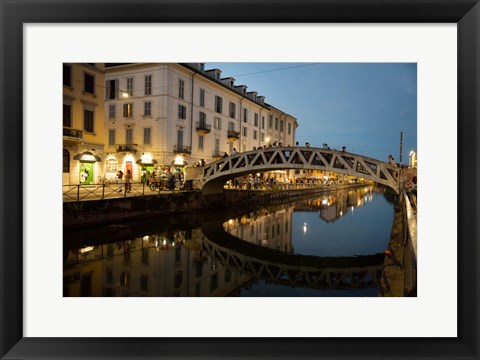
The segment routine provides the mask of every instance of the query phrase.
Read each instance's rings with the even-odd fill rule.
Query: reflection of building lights
[[[174,247],[175,246],[175,242],[172,242],[172,246]]]
[[[86,253],[91,251],[95,248],[93,246],[90,246],[80,249],[80,253]]]
[[[340,211],[340,216],[343,216],[343,211]]]
[[[352,206],[351,209],[352,213],[354,210],[354,206]]]
[[[149,236],[147,235],[143,237],[143,239],[144,241],[148,241],[149,240]]]
[[[307,231],[307,225],[308,224],[304,223],[303,228],[303,232],[306,233]]]
[[[167,243],[166,239],[163,240],[163,245],[165,246]]]
[[[228,222],[229,225],[233,225],[234,221],[233,219],[230,219]]]
[[[322,199],[322,205],[326,205],[328,202],[328,200],[326,199]]]

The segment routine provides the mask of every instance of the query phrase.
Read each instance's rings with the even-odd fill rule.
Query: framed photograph
[[[479,359],[479,242],[478,225],[479,177],[479,120],[480,6],[477,1],[345,1],[334,3],[327,1],[232,1],[214,2],[189,0],[185,2],[156,1],[132,3],[113,1],[17,2],[0,0],[1,6],[1,149],[0,196],[1,202],[0,355],[2,359],[66,358],[183,359],[235,358],[240,359],[372,358]],[[119,298],[70,296],[62,286],[63,233],[59,146],[62,138],[57,121],[61,118],[62,63],[119,63],[126,62],[191,64],[200,61],[222,64],[245,63],[412,63],[417,77],[419,171],[423,192],[419,196],[418,219],[418,285],[413,297],[360,297],[354,298],[260,297],[243,298],[153,297]],[[85,160],[76,172],[83,182],[92,182],[93,163]],[[89,124],[89,108],[94,102],[84,102],[84,124]],[[168,166],[162,163],[161,171],[183,166],[168,158]],[[76,157],[95,156],[95,148]],[[185,82],[176,90],[183,98]],[[144,116],[151,111],[150,105],[144,109]],[[178,108],[179,118],[187,110]]]

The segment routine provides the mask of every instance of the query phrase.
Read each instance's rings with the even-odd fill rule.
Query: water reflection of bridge
[[[225,232],[221,222],[202,223],[202,231],[205,236],[202,242],[202,251],[206,252],[209,256],[218,260],[224,265],[256,278],[262,279],[269,283],[280,284],[295,287],[324,288],[358,288],[376,286],[379,282],[384,260],[384,254],[378,254],[366,256],[340,257],[325,257],[298,255],[289,254],[276,251],[249,243]]]

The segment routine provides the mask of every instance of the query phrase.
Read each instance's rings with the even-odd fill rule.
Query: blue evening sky
[[[296,139],[301,144],[308,142],[316,148],[327,142],[330,147],[340,149],[344,144],[348,151],[386,161],[389,153],[399,162],[400,144],[400,132],[403,131],[403,163],[408,163],[408,153],[417,148],[417,68],[415,63],[205,63],[205,69],[217,68],[222,70],[221,77],[234,77],[236,85],[248,85],[248,91],[255,91],[264,96],[266,102],[297,118],[299,126],[296,132]]]

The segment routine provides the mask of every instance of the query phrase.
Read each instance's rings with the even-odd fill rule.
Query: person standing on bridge
[[[235,149],[237,148],[233,148],[231,155],[233,156],[234,155],[238,154],[237,150]]]

